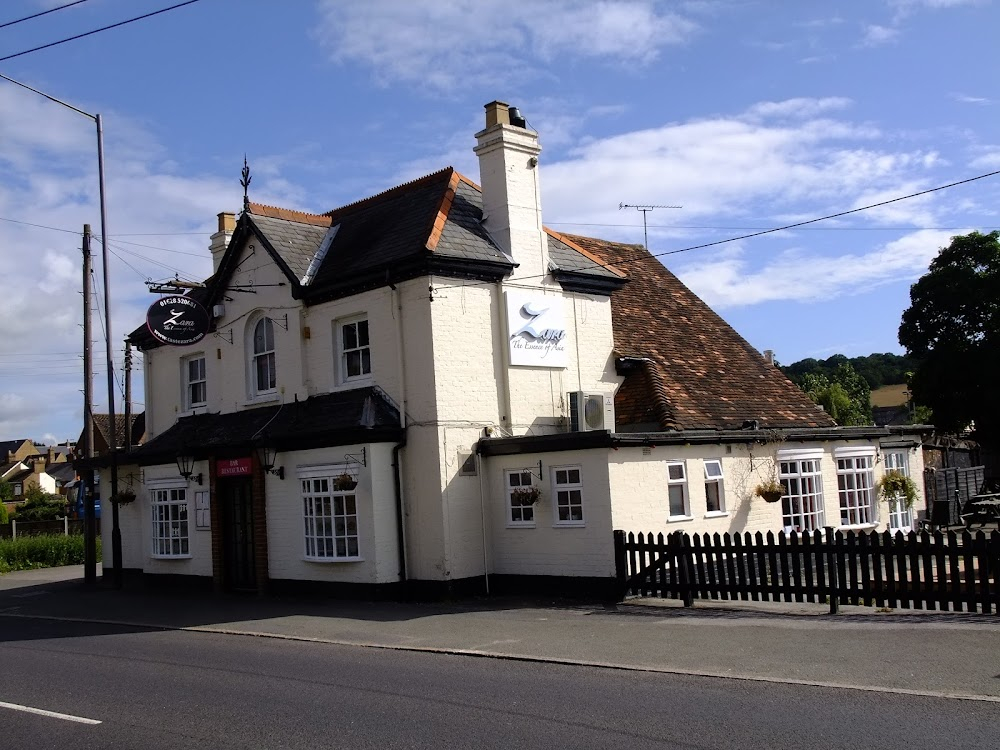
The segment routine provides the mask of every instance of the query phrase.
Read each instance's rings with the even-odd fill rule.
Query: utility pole
[[[620,203],[619,210],[627,208],[634,208],[642,212],[643,216],[644,238],[644,248],[649,252],[647,228],[647,213],[657,208],[679,209],[683,206],[655,205],[636,205]]]
[[[91,323],[91,229],[90,224],[84,224],[83,236],[83,331],[84,343],[83,354],[84,376],[84,439],[83,454],[86,459],[92,459],[94,455],[93,412],[93,397],[92,393],[93,373]],[[84,514],[85,524],[84,547],[85,585],[92,586],[96,584],[96,514],[94,492],[94,468],[86,468],[84,476]]]
[[[91,114],[57,98],[0,73],[0,78],[41,96],[92,120],[96,126],[97,146],[97,158],[101,223],[102,259],[104,295],[104,314],[106,330],[106,358],[109,420],[111,437],[109,454],[110,466],[111,497],[117,496],[118,488],[117,437],[115,413],[114,376],[112,353],[112,324],[110,312],[109,254],[108,243],[107,207],[106,200],[102,119],[101,114]],[[123,579],[121,534],[119,524],[119,513],[117,503],[112,503],[112,535],[113,582],[117,588],[121,588]]]
[[[124,418],[125,422],[124,431],[124,450],[127,455],[131,451],[132,443],[132,423],[131,379],[132,357],[131,346],[130,342],[126,340],[125,344],[124,363]]]

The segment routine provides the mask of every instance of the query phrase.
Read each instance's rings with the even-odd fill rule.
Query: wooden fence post
[[[827,555],[830,614],[836,615],[839,611],[839,589],[838,558],[835,546],[835,530],[833,526],[825,526],[826,533]]]
[[[622,530],[614,530],[614,551],[616,575],[616,582],[615,601],[622,601],[626,593],[627,572],[627,559],[625,545],[625,532]]]
[[[691,583],[691,558],[686,535],[682,532],[676,532],[678,561],[679,561],[680,581],[682,592],[683,607],[693,607],[693,587]]]

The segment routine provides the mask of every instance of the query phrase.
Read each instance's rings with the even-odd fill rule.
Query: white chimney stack
[[[218,231],[210,237],[210,249],[213,259],[213,274],[217,272],[222,258],[228,246],[235,228],[236,221],[234,213],[229,213],[224,212],[218,214]]]
[[[479,158],[485,228],[497,243],[519,266],[514,275],[532,277],[540,279],[548,273],[548,258],[547,243],[542,224],[538,159],[541,150],[536,132],[528,129],[518,110],[499,100],[486,105],[486,128],[476,134],[477,144],[474,151]]]

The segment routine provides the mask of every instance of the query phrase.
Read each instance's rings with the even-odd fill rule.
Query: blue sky
[[[252,169],[252,200],[319,213],[452,164],[478,182],[473,135],[483,124],[483,105],[497,98],[518,106],[540,136],[544,220],[553,230],[642,243],[642,215],[620,203],[681,205],[648,214],[650,250],[664,253],[864,206],[1000,169],[1000,59],[994,53],[1000,3],[987,0],[872,0],[817,2],[730,0],[583,2],[572,0],[289,0],[202,0],[193,5],[66,44],[0,62],[0,72],[103,117],[107,165],[113,341],[119,363],[122,337],[145,319],[146,279],[203,278],[212,270],[206,246],[218,212],[240,210],[239,175],[245,153]],[[665,256],[665,263],[759,349],[774,349],[779,361],[901,350],[895,337],[910,285],[952,235],[1000,227],[1000,176],[807,227]],[[82,418],[80,231],[85,222],[99,232],[95,135],[90,121],[0,79],[0,246],[5,264],[0,279],[0,438],[66,439],[78,436]],[[0,58],[167,6],[178,0],[90,0],[33,20],[0,29]],[[69,0],[7,0],[0,5],[0,24],[63,4]],[[97,410],[106,410],[105,368],[96,366]],[[141,372],[136,373],[133,392],[142,400]]]

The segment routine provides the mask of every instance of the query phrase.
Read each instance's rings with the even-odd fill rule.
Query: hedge
[[[84,563],[84,535],[67,535],[53,535],[23,536],[16,539],[0,539],[0,574],[18,570],[23,570],[79,564]],[[97,559],[101,558],[101,541],[99,537],[96,541],[97,547]]]

